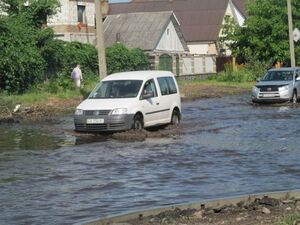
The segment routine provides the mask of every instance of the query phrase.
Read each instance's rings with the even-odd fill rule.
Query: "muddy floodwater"
[[[258,106],[250,104],[249,95],[245,95],[193,101],[183,103],[183,118],[180,133],[160,138],[156,137],[133,141],[115,139],[110,136],[77,135],[73,133],[73,122],[71,117],[62,118],[55,122],[47,122],[35,124],[0,125],[0,224],[74,224],[123,213],[180,203],[194,202],[209,199],[273,191],[300,189],[300,107],[289,104]]]

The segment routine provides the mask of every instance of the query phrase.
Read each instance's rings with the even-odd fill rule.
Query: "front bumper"
[[[78,115],[74,115],[74,119],[75,131],[78,132],[95,132],[116,131],[120,131],[127,130],[131,129],[133,122],[134,115],[132,114],[126,114],[122,115],[106,115],[96,116]],[[101,123],[98,123],[97,121],[101,120]],[[95,122],[92,121],[94,120]]]
[[[288,101],[291,99],[282,99],[280,98],[276,99],[272,99],[268,98],[270,99],[264,98],[253,98],[252,101],[254,103],[283,103]]]
[[[255,103],[280,103],[285,102],[290,100],[291,98],[289,91],[278,91],[274,92],[262,92],[252,93],[252,101]]]

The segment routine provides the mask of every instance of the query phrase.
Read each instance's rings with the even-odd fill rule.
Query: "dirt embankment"
[[[240,87],[231,85],[226,85],[199,83],[185,83],[187,84],[182,84],[180,87],[180,91],[183,101],[196,100],[196,99],[213,98],[222,97],[226,95],[234,94],[238,94],[250,92],[249,88]]]
[[[58,116],[70,113],[74,113],[73,112],[75,108],[84,98],[80,97],[69,99],[62,99],[51,97],[44,102],[40,102],[29,105],[17,104],[11,108],[7,107],[2,107],[2,110],[0,110],[0,123],[12,123],[29,122],[42,121],[55,120]]]
[[[300,225],[300,199],[292,198],[283,200],[267,197],[263,197],[261,198],[250,199],[247,201],[242,201],[236,204],[226,205],[215,207],[211,207],[205,208],[205,204],[202,209],[198,210],[189,208],[182,210],[178,208],[171,210],[164,211],[156,215],[145,217],[141,214],[136,219],[125,221],[121,223],[109,222],[104,224],[109,225],[161,225],[165,224],[172,225],[243,225]]]

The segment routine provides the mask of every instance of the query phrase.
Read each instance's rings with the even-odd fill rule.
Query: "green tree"
[[[236,56],[239,63],[243,63],[251,61],[261,61],[274,63],[281,60],[285,65],[289,65],[289,44],[288,29],[287,6],[286,0],[281,0],[274,2],[274,0],[250,0],[247,4],[247,17],[244,26],[240,27],[228,20],[223,31],[224,37],[222,41],[226,41],[226,43],[232,51],[234,56]],[[293,0],[293,15],[294,27],[300,27],[300,0]],[[296,53],[300,52],[299,46],[296,46]]]
[[[10,16],[21,16],[21,15],[31,22],[35,26],[40,28],[47,23],[47,17],[54,15],[57,11],[59,6],[60,6],[59,0],[1,0],[0,3],[0,10],[6,13]]]

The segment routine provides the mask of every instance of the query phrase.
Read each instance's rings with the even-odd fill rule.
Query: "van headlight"
[[[286,91],[289,90],[289,85],[284,85],[286,86],[283,86],[279,88],[281,92],[282,91]]]
[[[75,111],[75,115],[83,115],[83,110],[81,109],[76,109]]]
[[[111,115],[120,115],[128,113],[127,112],[127,108],[117,108],[113,110],[112,109]]]

